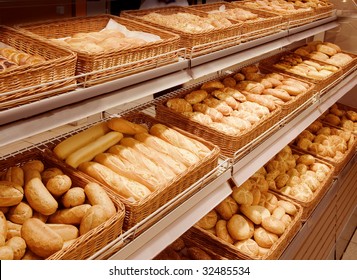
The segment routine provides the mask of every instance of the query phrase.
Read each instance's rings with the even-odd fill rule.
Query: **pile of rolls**
[[[197,164],[211,152],[209,148],[197,140],[186,136],[175,130],[157,122],[149,128],[144,124],[137,124],[122,118],[112,118],[104,122],[99,123],[68,138],[57,145],[53,150],[57,157],[72,167],[81,171],[109,187],[124,200],[135,203],[142,201],[152,193],[169,185],[180,175],[184,173],[191,167]]]
[[[98,183],[88,183],[83,187],[72,183],[72,179],[59,168],[55,167],[46,167],[41,160],[31,160],[20,166],[12,166],[5,170],[1,177],[0,186],[0,259],[44,259],[69,246],[79,237],[102,224],[116,214],[117,210],[115,205],[103,188]]]
[[[32,65],[46,61],[45,60],[45,58],[39,55],[32,55],[14,48],[8,47],[0,47],[0,72],[4,71],[11,68],[18,66],[27,65]]]
[[[351,149],[354,145],[356,138],[350,131],[343,130],[336,128],[330,126],[325,124],[319,120],[316,120],[309,126],[294,140],[294,144],[301,149],[312,153],[323,158],[337,162],[341,161]],[[331,120],[331,116],[327,115],[328,119]]]
[[[281,198],[269,191],[269,184],[265,177],[265,172],[261,169],[240,186],[235,186],[232,182],[232,194],[222,201],[218,206],[213,209],[195,224],[200,228],[215,235],[223,243],[227,243],[236,247],[238,251],[252,258],[265,258],[284,233],[289,230],[290,226],[299,210],[297,205],[287,200]]]
[[[321,189],[322,185],[331,172],[333,172],[332,167],[318,160],[310,154],[306,153],[299,153],[293,150],[288,145],[277,154],[263,167],[266,172],[265,177],[269,185],[269,189],[273,190],[304,203],[312,201],[318,191]]]
[[[292,100],[296,97],[307,92],[310,88],[309,84],[275,73],[265,74],[261,73],[256,65],[252,65],[243,68],[236,74],[220,79],[204,82],[200,88],[189,92],[181,97],[171,98],[165,102],[165,106],[176,112],[181,114],[191,120],[211,128],[222,133],[232,136],[238,136],[252,129],[258,123],[270,116],[270,114],[279,108],[279,104],[284,104]]]
[[[284,14],[296,12],[303,12],[310,11],[312,7],[302,7],[297,5],[293,2],[291,1],[279,0],[258,0],[256,1],[243,1],[243,5],[251,8],[264,10],[267,11],[280,13]]]
[[[352,132],[356,134],[357,132],[357,111],[352,109],[353,108],[345,109],[344,109],[342,105],[338,104],[333,104],[320,118],[320,120],[334,126],[337,126],[345,130]]]

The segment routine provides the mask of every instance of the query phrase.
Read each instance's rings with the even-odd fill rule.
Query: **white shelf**
[[[277,127],[275,132],[272,133],[267,139],[257,146],[247,155],[243,157],[233,165],[233,179],[236,184],[240,185],[248,179],[261,167],[267,162],[279,151],[294,139],[308,126],[333,104],[337,102],[340,98],[353,88],[357,83],[357,73],[353,72],[343,80],[321,97],[314,100],[312,98],[310,105],[282,127]]]
[[[167,245],[171,243],[179,237],[191,227],[206,213],[212,209],[232,192],[231,188],[227,181],[230,177],[231,171],[228,167],[225,171],[193,195],[185,194],[180,194],[184,202],[179,205],[153,225],[131,241],[121,249],[113,254],[109,259],[113,260],[118,259],[138,260],[151,259],[164,249]],[[103,259],[108,253],[114,247],[118,244],[123,244],[123,238],[119,238],[108,245],[94,255],[91,259]],[[136,227],[125,233],[129,237],[131,233],[135,233]]]

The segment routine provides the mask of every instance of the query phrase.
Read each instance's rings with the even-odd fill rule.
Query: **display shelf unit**
[[[183,60],[173,64],[135,74],[109,82],[86,88],[79,88],[73,91],[2,111],[0,111],[0,122],[2,133],[0,137],[0,147],[8,144],[37,134],[59,126],[106,110],[153,94],[165,90],[193,81],[201,77],[218,72],[225,68],[233,66],[263,54],[278,50],[297,40],[301,40],[336,27],[336,15],[328,18],[311,23],[298,28],[298,33],[289,30],[274,34],[238,45],[231,50],[222,50],[203,57],[189,60]],[[191,65],[199,65],[194,67]]]

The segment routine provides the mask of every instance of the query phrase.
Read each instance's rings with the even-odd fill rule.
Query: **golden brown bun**
[[[232,217],[227,223],[227,228],[230,235],[234,240],[244,240],[250,238],[250,229],[249,225],[247,221],[242,215],[236,214],[232,216]]]
[[[107,123],[108,127],[113,130],[124,134],[132,135],[143,132],[148,132],[147,128],[142,125],[131,122],[122,118],[112,118],[107,121]]]
[[[24,195],[24,191],[22,187],[19,185],[15,183],[7,181],[0,181],[0,207],[5,207],[12,206],[16,205],[22,201]]]
[[[201,227],[202,228],[207,230],[208,229],[214,228],[217,222],[218,218],[218,216],[215,210],[211,210],[202,218],[197,222],[197,226]]]
[[[225,220],[218,220],[215,227],[215,232],[217,236],[217,237],[223,240],[228,243],[233,244],[234,242],[234,241],[230,235],[228,231],[227,225],[227,221]]]
[[[11,247],[11,248],[13,251],[13,259],[16,260],[21,260],[24,255],[26,251],[26,244],[25,240],[21,237],[15,236],[17,237],[12,237],[11,239],[7,240],[5,245]]]
[[[215,209],[220,215],[223,219],[228,220],[235,214],[238,212],[239,207],[236,201],[230,196],[226,197],[221,203],[216,206]]]
[[[100,205],[95,205],[93,206],[87,210],[81,221],[80,226],[80,235],[82,235],[95,228],[106,221],[108,218],[104,208]]]
[[[9,220],[14,223],[19,224],[23,224],[25,221],[33,216],[33,211],[31,207],[25,202],[23,201],[18,204],[19,205],[13,206],[11,207],[6,215],[8,220]]]

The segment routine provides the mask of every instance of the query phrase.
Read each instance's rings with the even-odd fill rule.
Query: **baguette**
[[[200,142],[194,139],[187,137],[180,133],[162,124],[154,124],[150,129],[150,134],[154,135],[171,144],[177,147],[183,148],[193,153],[199,157],[202,158],[206,157],[210,152],[208,148]]]
[[[167,168],[168,168],[173,171],[176,175],[178,175],[184,172],[187,168],[184,164],[176,160],[172,157],[163,153],[159,152],[143,143],[133,138],[129,137],[124,137],[120,142],[120,144],[126,147],[130,147],[139,152],[143,154],[147,157],[155,162],[159,165],[161,165],[165,172]]]
[[[136,139],[144,143],[150,147],[156,150],[165,154],[173,157],[177,160],[183,163],[187,167],[191,166],[195,164],[199,161],[199,158],[194,154],[184,149],[176,147],[157,137],[149,134],[147,133],[140,133],[135,135],[135,139]]]
[[[132,202],[139,201],[143,199],[151,193],[149,189],[143,185],[133,180],[127,178],[116,173],[110,169],[99,163],[95,162],[84,162],[78,166],[79,170],[94,178],[107,186],[120,196]]]
[[[109,168],[113,171],[120,175],[136,181],[146,186],[150,191],[154,191],[156,188],[162,184],[159,179],[154,176],[150,171],[144,168],[137,168],[137,166],[127,161],[122,159],[118,156],[111,153],[101,153],[96,156],[94,160],[95,161]]]
[[[77,150],[90,143],[109,132],[110,130],[106,123],[100,123],[89,128],[70,137],[60,143],[54,148],[53,152],[62,160],[66,159],[68,156]]]
[[[148,131],[144,126],[131,122],[122,118],[113,118],[107,121],[107,123],[108,127],[113,130],[121,133],[126,134],[133,135],[137,133],[146,132]]]
[[[92,160],[96,155],[107,150],[109,148],[119,142],[123,138],[123,134],[115,131],[111,131],[92,142],[75,151],[74,153],[70,154],[66,160],[67,164],[75,168],[77,168],[79,164]]]
[[[135,150],[131,148],[120,145],[115,145],[109,149],[108,152],[116,155],[126,163],[130,164],[137,170],[146,170],[148,174],[155,178],[157,182],[162,181],[164,184],[176,177],[176,176],[171,170],[169,173],[165,173],[161,167],[151,160]]]

